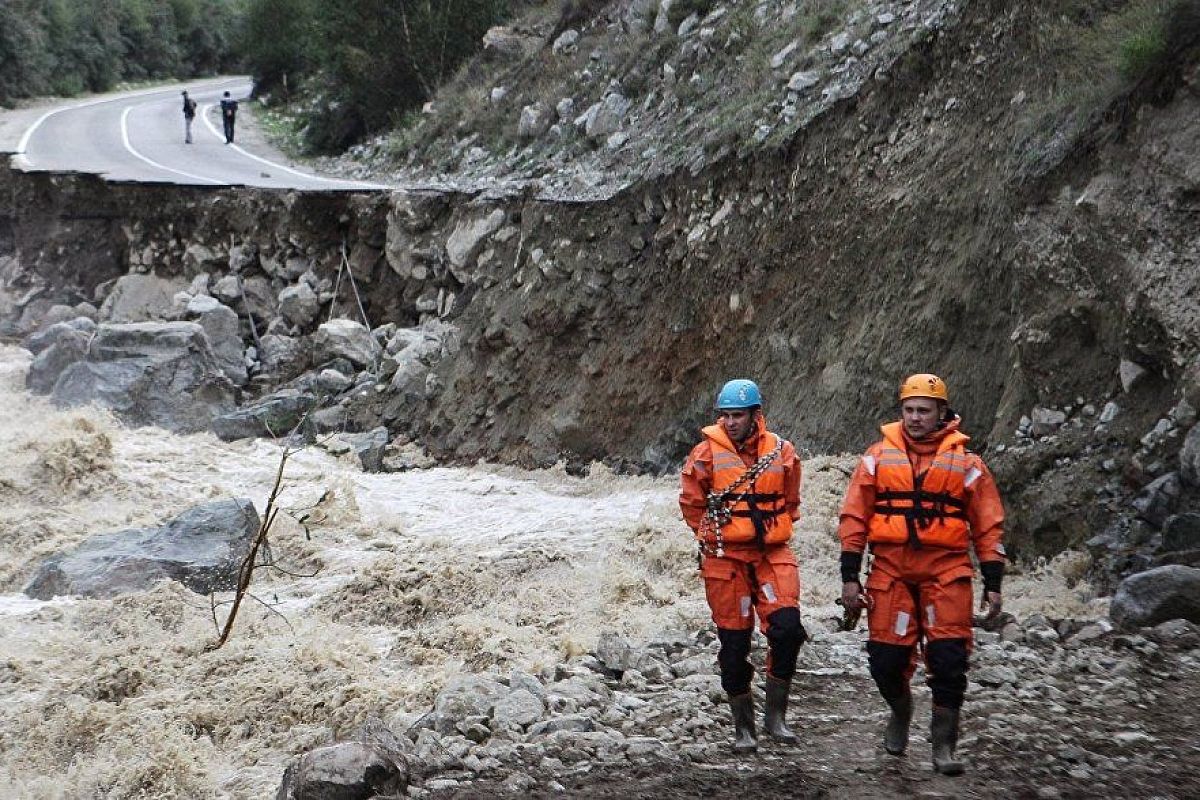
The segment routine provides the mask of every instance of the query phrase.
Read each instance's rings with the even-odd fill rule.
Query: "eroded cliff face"
[[[700,172],[633,186],[603,200],[572,202],[535,195],[414,189],[386,194],[280,193],[108,185],[85,176],[1,174],[0,311],[10,331],[27,332],[54,303],[101,302],[113,279],[127,272],[151,272],[187,287],[237,272],[250,290],[241,309],[246,344],[265,331],[301,340],[330,315],[358,318],[357,289],[370,327],[445,320],[454,327],[442,347],[378,385],[340,398],[348,426],[365,430],[381,423],[447,461],[486,459],[528,465],[603,460],[629,469],[665,470],[676,466],[709,416],[713,392],[730,376],[753,376],[763,387],[772,424],[811,452],[861,449],[892,411],[895,385],[906,372],[934,370],[948,379],[957,409],[1001,478],[1009,503],[1015,545],[1026,554],[1051,553],[1136,516],[1129,500],[1155,479],[1180,469],[1181,449],[1200,405],[1196,360],[1199,344],[1200,77],[1194,51],[1052,147],[1030,148],[1025,104],[1045,69],[1029,27],[1039,10],[1027,4],[982,3],[965,10],[951,27],[914,45],[891,69],[813,119],[785,148],[726,158]],[[322,303],[317,317],[302,325],[278,315],[279,293],[304,280]],[[1195,493],[1186,482],[1171,509],[1187,508]],[[272,388],[262,375],[246,387],[247,397]],[[1108,402],[1119,408],[1101,423]]]

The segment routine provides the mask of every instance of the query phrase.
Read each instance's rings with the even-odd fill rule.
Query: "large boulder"
[[[467,282],[469,270],[463,271],[482,248],[485,240],[502,227],[507,217],[502,209],[494,209],[485,216],[468,218],[460,220],[448,238],[446,244],[446,251],[452,271],[461,282]]]
[[[212,418],[235,408],[235,389],[218,364],[203,328],[192,322],[109,324],[99,326],[87,352],[86,359],[69,365],[55,383],[52,400],[61,407],[95,403],[111,410],[128,425],[156,425],[180,433],[196,432],[207,428]]]
[[[72,364],[85,359],[96,329],[96,324],[85,316],[74,320],[57,323],[27,338],[22,344],[35,355],[26,377],[26,385],[32,391],[39,394],[50,394],[63,371]]]
[[[1110,616],[1116,625],[1126,628],[1153,626],[1170,619],[1186,619],[1200,624],[1200,569],[1179,565],[1168,565],[1141,572],[1126,578],[1119,586],[1110,606]]]
[[[357,742],[341,742],[317,748],[302,755],[287,767],[276,795],[276,800],[368,800],[379,797],[400,797],[405,794],[409,781],[409,770],[403,756],[377,745]]]
[[[364,472],[376,473],[383,471],[383,459],[390,437],[388,429],[382,425],[364,433],[347,434],[343,437],[348,443],[357,457]]]
[[[344,358],[360,368],[365,368],[372,365],[380,348],[371,335],[370,331],[360,323],[347,319],[334,319],[320,325],[312,338],[314,363],[320,365],[338,358]]]
[[[84,542],[72,552],[57,555],[43,562],[23,592],[31,597],[46,600],[58,595],[80,595],[92,597],[110,597],[124,593],[145,590],[163,578],[179,581],[193,591],[203,594],[235,588],[240,565],[260,527],[260,519],[250,500],[238,498],[213,502],[191,508],[160,528],[140,528],[98,535]]]
[[[292,324],[302,329],[307,329],[316,319],[320,311],[321,305],[320,299],[307,282],[301,281],[295,285],[284,288],[278,295],[279,310],[282,316]]]
[[[275,438],[285,436],[295,428],[316,403],[316,398],[311,394],[290,389],[285,389],[262,398],[254,404],[212,419],[211,429],[221,440],[230,441],[247,438],[264,437]]]
[[[183,282],[142,274],[129,274],[119,277],[101,306],[100,317],[103,321],[118,323],[140,322],[162,318],[172,307],[175,294],[187,287]]]
[[[308,339],[274,334],[267,334],[261,338],[258,354],[262,375],[277,384],[290,380],[302,374],[310,365],[312,349]]]
[[[21,345],[35,356],[56,344],[62,337],[81,332],[89,335],[95,332],[97,326],[93,320],[85,316],[79,316],[70,320],[57,322],[49,325],[28,336],[22,341]]]
[[[231,382],[238,386],[244,385],[248,379],[245,357],[245,349],[241,338],[239,317],[235,311],[212,297],[200,295],[192,298],[187,304],[186,313],[204,329],[215,357],[221,369]]]

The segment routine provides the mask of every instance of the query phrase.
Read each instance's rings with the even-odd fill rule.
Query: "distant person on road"
[[[757,749],[750,655],[755,618],[768,641],[763,727],[772,738],[787,744],[797,743],[797,736],[784,725],[789,693],[800,647],[808,639],[800,618],[798,563],[789,543],[799,511],[801,465],[793,445],[767,429],[759,387],[751,380],[739,379],[727,382],[716,397],[717,422],[702,429],[704,438],[691,452],[682,471],[680,501],[683,518],[695,533],[700,549],[700,571],[720,643],[718,658],[722,686],[729,698],[735,734],[733,751],[746,754]]]
[[[183,101],[182,109],[185,125],[185,143],[189,144],[193,143],[192,131],[192,127],[196,114],[197,104],[195,100],[189,97],[188,93],[185,89],[182,93]]]
[[[932,695],[931,734],[933,768],[943,775],[960,775],[965,768],[955,755],[972,641],[973,570],[969,549],[973,548],[983,576],[983,599],[988,619],[996,618],[1002,609],[1001,586],[1006,560],[1003,538],[1004,510],[994,479],[979,456],[965,449],[969,438],[959,430],[961,418],[949,408],[946,384],[934,374],[916,374],[904,379],[899,392],[901,420],[882,425],[883,439],[869,447],[854,470],[840,514],[842,604],[853,612],[867,608],[869,635],[867,646],[870,673],[892,711],[883,736],[886,752],[899,756],[906,750],[913,705],[910,683],[920,646]],[[864,591],[860,581],[863,553],[868,544],[874,557]]]
[[[220,102],[220,106],[226,144],[232,144],[234,140],[234,135],[235,121],[238,108],[238,102],[232,99],[228,90],[223,93],[223,97]]]

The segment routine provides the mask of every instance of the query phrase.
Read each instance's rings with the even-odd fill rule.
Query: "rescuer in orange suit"
[[[788,544],[799,512],[800,463],[792,444],[767,429],[760,392],[755,382],[740,379],[727,382],[716,399],[717,423],[702,429],[704,438],[691,452],[682,471],[680,505],[685,520],[695,533],[700,547],[700,569],[720,644],[718,656],[722,686],[728,695],[735,729],[734,751],[753,752],[757,746],[754,705],[751,690],[753,669],[749,659],[755,617],[768,641],[763,727],[773,739],[790,744],[798,740],[785,723],[789,691],[800,647],[807,638],[799,614],[799,577],[796,557]]]
[[[907,377],[900,386],[901,420],[882,426],[883,439],[866,450],[851,479],[840,515],[842,602],[849,610],[868,609],[870,672],[892,712],[883,737],[886,752],[900,756],[906,749],[913,707],[909,683],[916,665],[917,647],[922,646],[928,682],[932,692],[931,737],[934,770],[947,775],[960,775],[965,767],[954,757],[972,639],[972,564],[968,550],[973,546],[983,577],[983,604],[990,619],[1001,613],[1001,585],[1006,559],[1002,542],[1003,508],[993,477],[979,456],[964,449],[969,438],[959,430],[960,418],[949,408],[946,384],[932,373]],[[864,593],[859,574],[868,542],[874,558]]]

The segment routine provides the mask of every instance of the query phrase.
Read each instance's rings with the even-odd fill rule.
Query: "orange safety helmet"
[[[935,399],[948,403],[948,392],[945,382],[936,375],[928,373],[919,373],[907,377],[902,383],[899,390],[899,398],[900,402],[912,397],[923,397]]]

